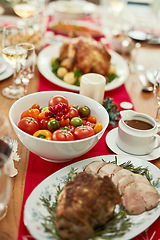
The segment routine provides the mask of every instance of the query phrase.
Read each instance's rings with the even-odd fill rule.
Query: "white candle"
[[[81,77],[80,88],[80,94],[86,96],[87,96],[93,99],[102,104],[103,103],[105,87],[106,83],[106,81],[105,77],[99,74],[93,73],[87,73],[89,74],[85,74]]]

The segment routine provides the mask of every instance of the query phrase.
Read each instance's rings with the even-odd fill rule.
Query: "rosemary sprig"
[[[133,165],[131,161],[126,161],[128,162],[125,162],[121,164],[119,164],[119,166],[124,168],[125,169],[132,171],[134,173],[139,174],[145,176],[148,180],[154,187],[158,185],[160,182],[160,178],[156,179],[156,181],[153,181],[153,178],[149,171],[148,167],[144,167],[140,166],[136,167]],[[114,161],[110,161],[110,163],[112,163],[117,164],[118,162],[117,156],[115,156],[115,160]],[[103,158],[102,160],[104,161]]]
[[[42,216],[43,221],[42,224],[43,228],[44,226],[44,231],[47,233],[51,234],[52,236],[58,238],[56,239],[60,239],[57,232],[55,225],[55,209],[57,205],[57,195],[59,190],[57,190],[57,193],[55,197],[56,201],[52,203],[51,196],[50,194],[48,198],[46,198],[43,196],[39,199],[42,201],[43,205],[47,210],[49,215],[47,216]]]
[[[117,237],[123,236],[132,224],[130,221],[130,220],[127,215],[127,211],[123,208],[121,208],[119,212],[118,212],[110,219],[102,230],[98,229],[96,230],[95,235],[93,238],[94,240],[99,239],[100,236],[101,238],[102,239],[109,239]]]
[[[126,162],[122,164],[118,165],[124,168],[133,172],[133,173],[140,174],[146,177],[149,181],[150,183],[153,179],[153,178],[150,174],[148,168],[149,167],[145,167],[145,168],[141,166],[135,167],[134,166],[131,162],[132,161],[127,161],[129,162]]]
[[[67,176],[66,181],[65,179],[64,184],[68,183],[71,179],[77,175],[77,170],[79,170],[72,167],[71,168],[71,169]]]

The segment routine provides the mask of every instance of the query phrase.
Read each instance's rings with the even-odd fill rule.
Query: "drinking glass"
[[[158,106],[157,105],[156,119],[155,119],[159,128],[160,128],[160,69],[157,69],[157,72],[155,74],[154,89],[154,94],[156,98]]]
[[[21,44],[17,44],[17,48],[23,48],[26,52],[25,59],[24,57],[21,63],[20,77],[22,81],[24,89],[24,94],[27,94],[28,85],[31,78],[33,78],[34,74],[35,64],[35,46],[33,44],[27,43],[19,43]]]
[[[3,28],[2,45],[2,57],[13,67],[14,71],[14,75],[13,84],[7,87],[2,90],[2,94],[6,97],[13,99],[16,99],[21,97],[22,95],[23,97],[23,87],[20,86],[21,81],[20,80],[17,72],[18,70],[17,65],[19,61],[20,63],[25,56],[26,55],[26,51],[22,48],[17,49],[16,44],[26,41],[25,40],[25,33],[24,28],[20,27],[12,26],[7,26]]]
[[[12,149],[12,129],[8,119],[4,114],[0,113],[0,220],[1,220],[6,216],[7,212],[7,205],[9,200],[10,194],[11,184],[11,180],[7,173],[5,168],[5,164],[7,161],[11,153]]]

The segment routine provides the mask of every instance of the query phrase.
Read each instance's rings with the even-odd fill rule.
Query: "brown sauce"
[[[153,126],[151,124],[141,120],[125,120],[124,122],[129,126],[135,129],[142,130],[148,130],[153,128]]]

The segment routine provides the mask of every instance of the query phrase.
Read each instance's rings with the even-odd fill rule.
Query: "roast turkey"
[[[58,203],[56,209],[55,215],[56,221],[56,228],[61,238],[65,240],[84,240],[88,239],[94,235],[94,232],[97,227],[102,226],[113,216],[116,204],[120,203],[121,199],[119,194],[116,188],[108,176],[102,178],[99,176],[87,173],[85,171],[77,174],[75,178],[65,185],[63,189],[58,198]]]
[[[105,45],[100,42],[98,42],[92,38],[88,37],[78,37],[76,38],[70,38],[64,41],[60,49],[59,54],[59,58],[61,66],[67,68],[69,72],[70,71],[75,71],[73,70],[78,69],[83,73],[81,74],[92,73],[97,73],[106,76],[108,73],[110,65],[111,56],[108,51]]]

